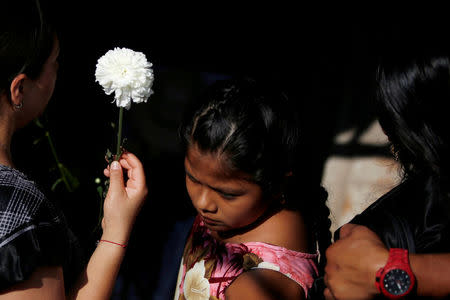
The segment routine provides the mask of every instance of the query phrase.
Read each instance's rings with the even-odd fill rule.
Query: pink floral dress
[[[210,235],[210,231],[206,228],[201,220],[197,217],[187,241],[181,262],[174,300],[208,300],[225,299],[225,290],[240,274],[251,269],[269,269],[277,271],[297,282],[303,289],[306,296],[315,278],[318,274],[316,263],[318,255],[298,252],[281,247],[260,242],[250,242],[239,244],[219,242]]]

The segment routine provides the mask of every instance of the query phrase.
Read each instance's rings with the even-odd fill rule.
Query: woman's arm
[[[441,254],[412,254],[409,256],[412,270],[416,277],[417,281],[417,288],[418,295],[440,298],[450,295],[450,253],[443,253]]]
[[[65,299],[64,283],[62,267],[39,267],[31,276],[28,280],[17,284],[0,294],[0,300],[22,300],[26,299],[45,300],[58,300]]]
[[[111,293],[126,249],[117,246],[100,243],[94,252],[85,270],[82,274],[77,285],[67,297],[67,299],[110,299]],[[26,299],[41,300],[61,300],[65,299],[64,281],[62,267],[52,267],[47,266],[40,267],[33,273],[29,279],[14,286],[1,294],[0,295],[0,300],[22,300]]]
[[[111,245],[100,243],[92,255],[87,267],[81,275],[78,284],[67,297],[69,299],[109,299],[125,252],[125,250],[119,246]],[[14,286],[0,295],[0,300],[22,300],[26,299],[41,300],[61,300],[65,299],[64,281],[62,267],[54,267],[44,266],[37,269],[33,273],[29,279]]]
[[[327,265],[325,269],[325,280],[327,287],[325,291],[326,299],[372,299],[379,293],[375,286],[375,279],[377,270],[385,265],[388,259],[389,252],[377,235],[366,227],[352,224],[347,224],[342,227],[341,232],[341,239],[337,241],[327,249]],[[444,254],[413,254],[409,255],[411,268],[417,279],[417,291],[418,295],[438,298],[450,295],[450,253]]]
[[[100,240],[106,240],[121,244],[127,244],[134,222],[147,194],[147,190],[145,176],[142,164],[137,157],[130,153],[124,153],[120,160],[120,164],[111,164],[111,168],[105,170],[105,175],[110,178],[110,184],[104,205],[104,218],[102,222],[103,234]],[[82,275],[79,282],[71,294],[70,299],[109,299],[125,253],[125,248],[111,243],[104,242],[100,242],[93,254],[87,266],[86,270]],[[127,171],[128,180],[124,184],[123,174],[121,166]]]
[[[270,270],[264,270],[254,270],[243,273],[227,288],[225,294],[227,299],[267,300],[298,299],[305,299],[305,295],[301,286],[297,283],[278,272]]]
[[[133,154],[127,153],[122,156],[119,164],[112,164],[110,170],[105,170],[105,174],[110,178],[110,185],[104,206],[104,218],[102,222],[103,231],[102,240],[107,240],[121,244],[127,244],[135,219],[147,193],[144,171],[141,163]],[[125,247],[105,242],[100,242],[91,257],[86,268],[80,277],[78,282],[68,296],[69,299],[109,299],[125,253]],[[26,282],[20,283],[0,294],[0,300],[31,299],[60,300],[65,298],[63,271],[61,267],[39,267]],[[124,183],[122,167],[127,171],[128,181]]]
[[[81,275],[77,284],[69,293],[67,299],[110,299],[116,278],[125,253],[125,249],[119,246],[100,242],[91,257],[85,270]]]

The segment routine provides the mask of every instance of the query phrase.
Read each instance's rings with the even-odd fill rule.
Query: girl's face
[[[40,74],[36,79],[30,80],[24,85],[24,95],[23,106],[18,121],[17,127],[22,127],[27,124],[32,120],[42,114],[50,99],[53,93],[57,76],[58,67],[59,43],[58,39],[55,36],[55,40],[52,51],[44,64]]]
[[[205,225],[212,231],[221,232],[244,227],[253,223],[265,212],[268,206],[268,202],[263,195],[260,186],[250,181],[250,176],[244,172],[236,171],[229,171],[225,163],[223,163],[224,156],[206,152],[201,152],[196,145],[192,145],[188,149],[185,159],[186,181],[187,190],[194,206],[200,215]]]

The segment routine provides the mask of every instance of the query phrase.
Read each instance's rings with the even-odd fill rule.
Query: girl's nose
[[[197,208],[203,211],[203,212],[214,213],[217,211],[217,206],[215,201],[214,200],[214,193],[212,192],[207,188],[202,188],[202,190],[198,195],[197,201],[196,202]]]

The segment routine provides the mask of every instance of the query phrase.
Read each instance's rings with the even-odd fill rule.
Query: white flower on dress
[[[118,107],[124,107],[129,109],[132,101],[136,103],[145,102],[153,92],[152,88],[154,77],[152,68],[152,63],[148,62],[145,55],[141,52],[136,52],[126,48],[114,48],[114,50],[110,50],[98,60],[95,73],[96,80],[103,88],[106,94],[109,95],[114,92],[115,94],[115,100]]]
[[[210,295],[210,285],[208,279],[205,278],[205,262],[206,261],[202,260],[198,262],[186,273],[183,286],[184,296],[187,300],[208,300]]]
[[[274,270],[276,271],[280,271],[280,267],[277,265],[272,263],[266,262],[262,262],[258,264],[257,268],[268,269]]]

